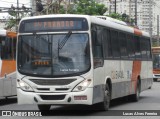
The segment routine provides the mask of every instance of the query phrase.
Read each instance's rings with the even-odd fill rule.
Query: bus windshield
[[[158,69],[160,69],[160,54],[153,54],[153,68]]]
[[[66,76],[66,75],[70,76],[78,74],[83,72],[83,73],[89,70],[90,66],[90,59],[88,34],[86,33],[74,33],[68,32],[70,33],[62,34],[45,34],[21,35],[19,37],[18,44],[18,70],[23,74],[25,74],[35,76],[53,77],[60,76]]]

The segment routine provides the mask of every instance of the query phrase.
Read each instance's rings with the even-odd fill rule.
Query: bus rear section
[[[152,47],[153,61],[153,79],[154,81],[158,81],[158,80],[160,77],[160,47]]]
[[[15,58],[16,50],[16,36],[17,36],[15,32],[3,30],[0,30],[1,34],[0,32],[0,97],[5,97],[16,96],[17,93],[16,88],[16,62]]]

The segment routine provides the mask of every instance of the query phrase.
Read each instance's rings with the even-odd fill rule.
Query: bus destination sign
[[[87,20],[83,18],[71,18],[73,19],[65,18],[54,18],[46,19],[42,18],[44,19],[29,20],[23,21],[20,25],[20,32],[41,32],[41,31],[45,32],[45,31],[47,32],[58,31],[75,30],[87,30],[88,28]]]

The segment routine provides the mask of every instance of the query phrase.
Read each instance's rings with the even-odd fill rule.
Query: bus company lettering
[[[124,74],[123,71],[111,71],[111,78],[114,79],[120,79],[124,78]]]

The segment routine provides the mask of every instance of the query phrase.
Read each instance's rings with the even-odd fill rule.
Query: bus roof
[[[152,53],[155,54],[160,53],[160,47],[152,47]]]
[[[6,36],[6,30],[2,29],[0,29],[0,36]]]
[[[6,36],[12,38],[13,38],[17,36],[17,33],[12,31],[8,31],[4,29],[0,29],[0,36]]]
[[[98,18],[105,19],[103,20],[108,20],[112,22],[114,22],[118,24],[125,25],[127,26],[127,23],[113,18],[105,16],[95,16]]]
[[[23,18],[21,21],[23,20],[34,19],[47,18],[62,17],[78,17],[76,18],[80,17],[79,18],[83,17],[92,22],[93,23],[100,25],[106,26],[107,27],[116,29],[130,33],[135,34],[139,36],[144,35],[142,36],[150,37],[149,33],[146,32],[130,26],[125,25],[124,22],[122,22],[118,23],[119,20],[113,19],[114,18],[108,19],[110,18],[106,19],[101,19],[96,16],[85,15],[71,14],[55,14],[53,15],[46,15],[36,16]]]
[[[16,32],[8,31],[7,32],[7,36],[11,38],[13,38],[17,37],[17,33]]]
[[[152,49],[160,49],[160,45],[159,47],[152,47]]]

